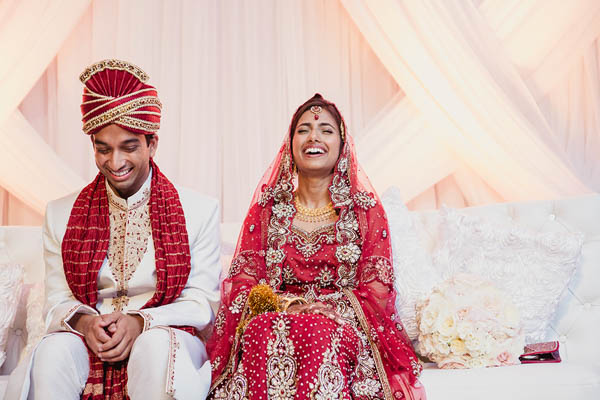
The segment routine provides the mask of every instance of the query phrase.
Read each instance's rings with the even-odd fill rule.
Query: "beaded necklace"
[[[297,211],[296,217],[301,221],[311,223],[315,223],[327,221],[332,219],[336,214],[335,210],[332,203],[330,202],[326,205],[322,207],[316,208],[309,208],[305,206],[300,203],[297,197],[294,197],[294,204]]]

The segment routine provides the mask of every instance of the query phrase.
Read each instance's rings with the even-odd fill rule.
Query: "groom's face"
[[[112,123],[93,135],[92,139],[96,164],[101,173],[105,176],[109,184],[119,196],[126,199],[137,192],[141,187],[148,176],[150,169],[150,159],[155,155],[158,139],[155,134],[150,138],[143,137],[146,135],[133,133]]]

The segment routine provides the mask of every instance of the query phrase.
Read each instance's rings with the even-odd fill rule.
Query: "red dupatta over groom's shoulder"
[[[97,279],[100,268],[107,254],[110,234],[108,199],[103,175],[99,173],[95,180],[82,190],[74,204],[69,220],[62,246],[63,263],[68,285],[76,299],[95,309],[98,291]],[[184,215],[175,186],[159,171],[157,166],[152,162],[152,176],[150,196],[150,215],[155,253],[157,284],[154,296],[142,308],[154,307],[171,303],[178,297],[185,286],[190,269],[190,253]],[[104,363],[88,348],[90,359],[90,371],[82,399],[115,399],[126,398],[125,390],[127,381],[127,360],[115,364]],[[194,334],[194,329],[190,327],[180,327],[190,333]]]

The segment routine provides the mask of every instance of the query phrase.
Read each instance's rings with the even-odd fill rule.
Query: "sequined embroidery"
[[[323,356],[323,361],[318,370],[315,382],[309,384],[311,391],[310,398],[316,400],[320,400],[341,399],[343,395],[343,391],[345,383],[343,375],[337,360],[337,356],[340,346],[340,342],[341,326],[332,334],[331,341],[331,347],[326,350]]]
[[[309,232],[293,225],[291,227],[290,241],[302,255],[306,261],[307,261],[322,248],[322,243],[333,244],[335,240],[335,224],[328,224],[313,231]]]
[[[84,134],[94,129],[99,126],[103,125],[110,121],[114,121],[120,118],[132,110],[142,107],[151,106],[162,107],[162,105],[158,98],[151,96],[144,96],[129,101],[118,106],[91,119],[84,124],[83,128]],[[142,122],[141,120],[130,120],[129,123],[133,121],[138,122],[143,125],[148,125],[148,130],[154,131],[158,130],[159,124],[155,123]]]
[[[392,266],[389,260],[385,258],[373,256],[364,262],[361,277],[361,281],[367,283],[377,279],[381,282],[388,285],[393,284],[394,280],[394,274]]]
[[[223,309],[226,306],[222,304],[217,315],[215,319],[214,327],[216,331],[216,333],[220,335],[223,334],[223,328],[225,324],[226,320],[226,315]]]
[[[150,77],[140,68],[130,63],[119,60],[113,59],[108,59],[93,64],[84,70],[79,77],[80,81],[83,83],[87,82],[91,76],[98,72],[102,71],[106,69],[111,69],[127,71],[137,77],[141,82],[145,83]]]
[[[291,221],[295,212],[295,208],[291,205],[293,186],[292,177],[289,170],[290,164],[289,155],[286,154],[283,159],[280,172],[281,176],[279,182],[269,196],[273,198],[274,202],[272,206],[272,214],[269,222],[267,240],[268,247],[265,258],[265,262],[267,267],[267,276],[271,287],[278,288],[281,284],[281,264],[285,258],[285,253],[282,248],[285,244],[290,231]]]
[[[236,372],[233,376],[232,379],[225,384],[215,390],[212,398],[216,400],[246,400],[249,398],[247,397],[248,387],[247,380],[244,374],[244,368],[242,364],[240,364]]]
[[[107,254],[108,262],[112,274],[117,284],[117,293],[112,303],[115,311],[121,311],[128,305],[128,283],[147,252],[148,241],[152,232],[149,210],[150,189],[146,188],[142,194],[141,199],[128,207],[126,200],[117,197],[111,190],[107,190],[109,206],[110,234],[110,240]]]
[[[301,283],[299,279],[296,276],[294,272],[290,266],[286,264],[283,268],[282,273],[283,282],[286,284],[297,284]]]
[[[228,277],[230,278],[235,276],[242,272],[250,276],[257,277],[257,272],[258,264],[256,260],[257,255],[255,251],[247,250],[239,253],[237,257],[232,260],[230,268],[228,272]]]
[[[267,356],[269,357],[267,361],[267,388],[268,398],[274,400],[293,400],[296,393],[296,379],[297,365],[294,357],[295,351],[292,341],[288,338],[290,328],[289,323],[282,314],[273,323],[273,330],[274,338],[270,339],[267,345]]]
[[[242,292],[236,297],[229,308],[229,309],[233,315],[234,314],[241,313],[245,305],[246,301],[247,294],[246,292]]]
[[[363,191],[356,193],[354,196],[354,203],[358,206],[366,210],[371,209],[369,208],[375,207],[376,203],[376,201],[372,196],[372,194],[364,191]]]

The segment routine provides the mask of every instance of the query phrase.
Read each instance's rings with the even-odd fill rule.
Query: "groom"
[[[161,108],[156,89],[147,83],[148,75],[135,65],[119,60],[105,60],[89,66],[79,77],[84,86],[82,106],[83,132],[90,135],[99,175],[80,192],[48,203],[43,234],[46,269],[46,322],[49,333],[35,350],[30,375],[29,397],[39,399],[126,399],[203,398],[210,385],[210,367],[204,343],[195,335],[213,321],[210,301],[218,301],[219,255],[219,213],[217,201],[174,186],[161,172],[153,160],[157,147]],[[25,384],[23,396],[28,396]]]

